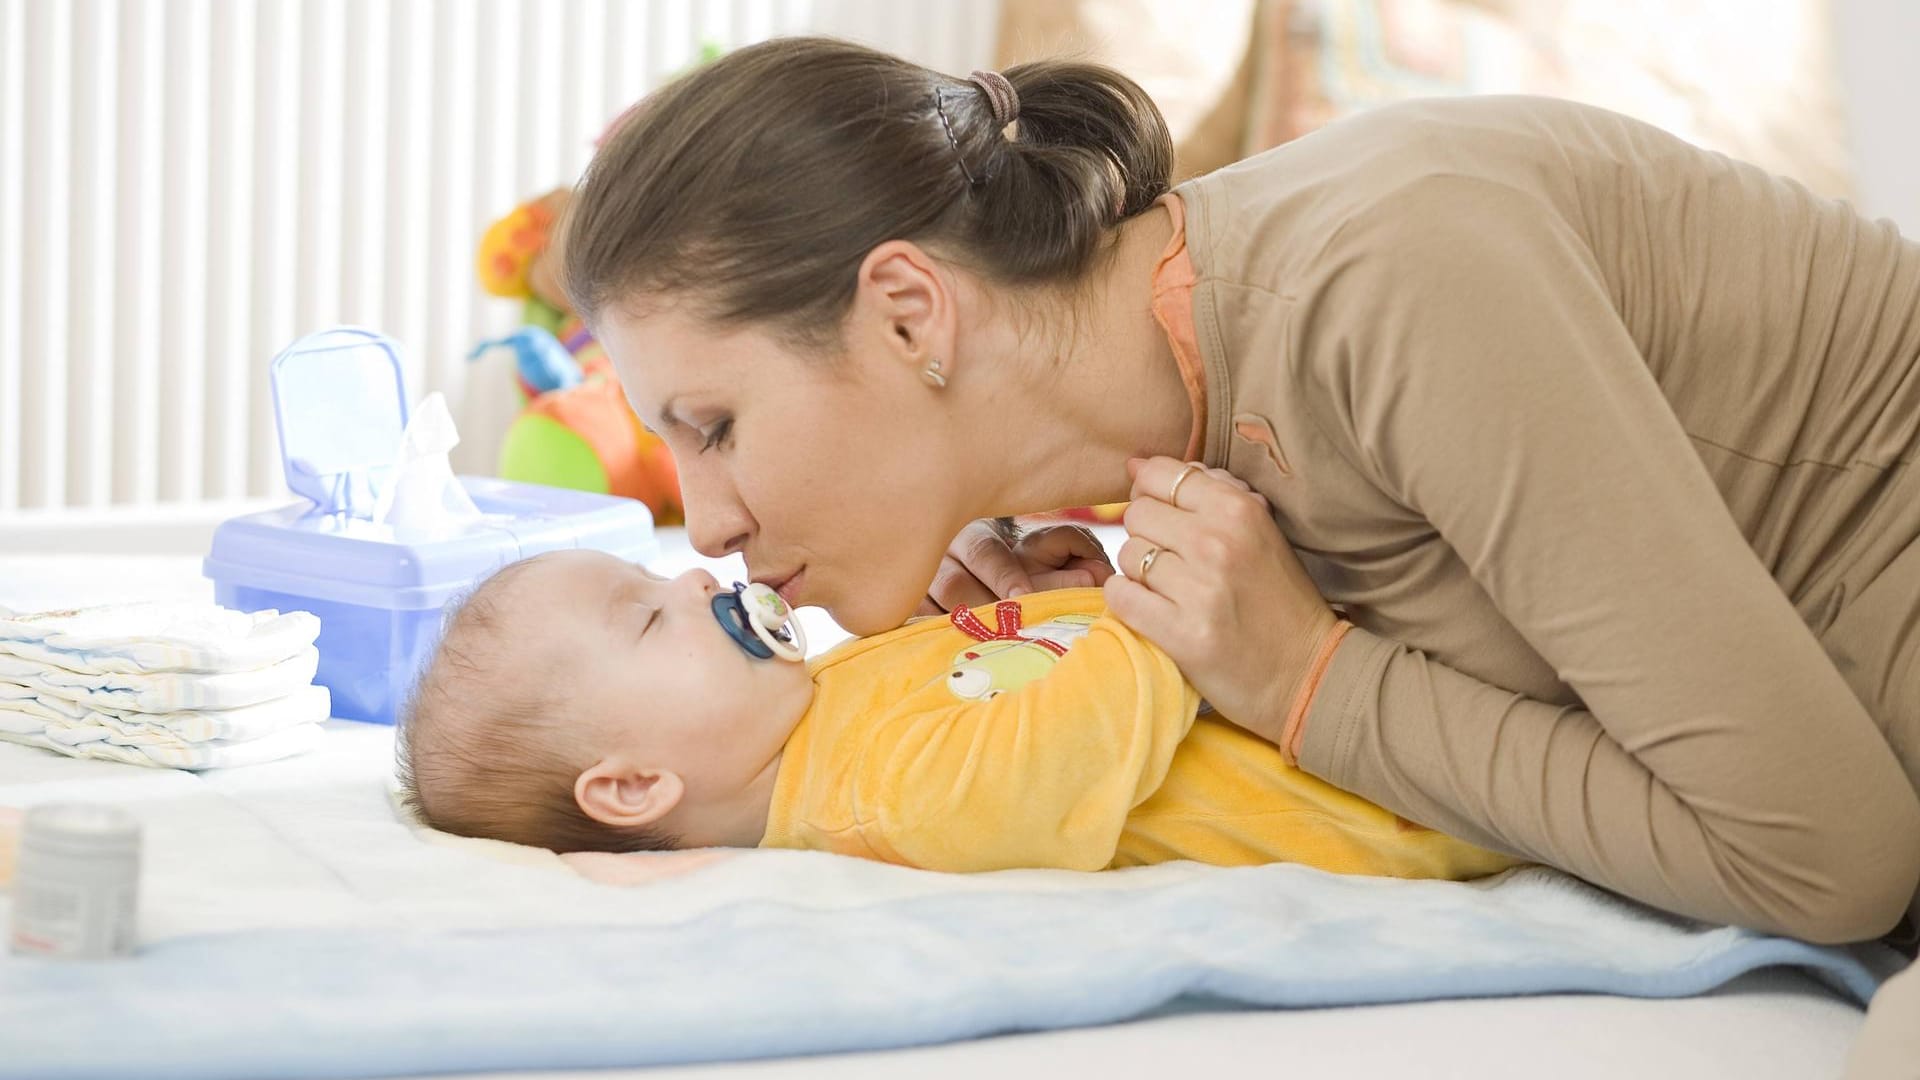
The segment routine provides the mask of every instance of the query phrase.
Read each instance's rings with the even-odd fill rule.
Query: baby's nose
[[[715,577],[709,572],[703,569],[693,569],[682,575],[679,581],[680,586],[699,597],[704,598],[718,591],[720,587]]]

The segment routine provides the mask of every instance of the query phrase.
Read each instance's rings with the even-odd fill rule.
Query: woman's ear
[[[888,240],[870,251],[859,269],[855,307],[865,330],[877,331],[896,358],[915,371],[923,370],[933,358],[941,360],[944,374],[952,375],[955,304],[952,275],[917,244],[904,240]]]
[[[574,786],[574,797],[581,810],[596,821],[612,827],[643,827],[656,823],[677,807],[684,795],[684,783],[677,773],[639,768],[613,759],[603,759],[581,773]]]

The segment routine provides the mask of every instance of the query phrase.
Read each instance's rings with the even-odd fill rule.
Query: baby
[[[1199,697],[1164,653],[1107,614],[1095,588],[1041,593],[851,641],[806,664],[796,619],[765,586],[724,588],[702,570],[667,579],[599,552],[565,551],[535,557],[500,570],[456,612],[400,729],[401,773],[410,803],[427,823],[447,831],[569,851],[630,851],[723,846],[815,849],[947,872],[1033,867],[1091,870],[1183,859],[1227,866],[1292,861],[1337,872],[1460,880],[1501,871],[1518,861],[1423,828],[1287,765],[1276,747],[1224,721],[1197,716]]]

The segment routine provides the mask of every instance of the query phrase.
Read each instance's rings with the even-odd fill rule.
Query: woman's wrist
[[[1279,747],[1286,763],[1297,766],[1300,745],[1306,726],[1305,722],[1324,674],[1341,642],[1352,627],[1350,622],[1329,613],[1332,621],[1320,632],[1308,654],[1302,673],[1295,683],[1274,742]]]

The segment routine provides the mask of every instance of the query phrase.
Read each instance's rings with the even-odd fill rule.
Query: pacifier
[[[803,660],[806,649],[804,630],[790,607],[772,588],[760,583],[736,583],[731,591],[716,594],[711,601],[712,610],[723,629],[749,655],[759,659],[778,657],[791,661]]]

